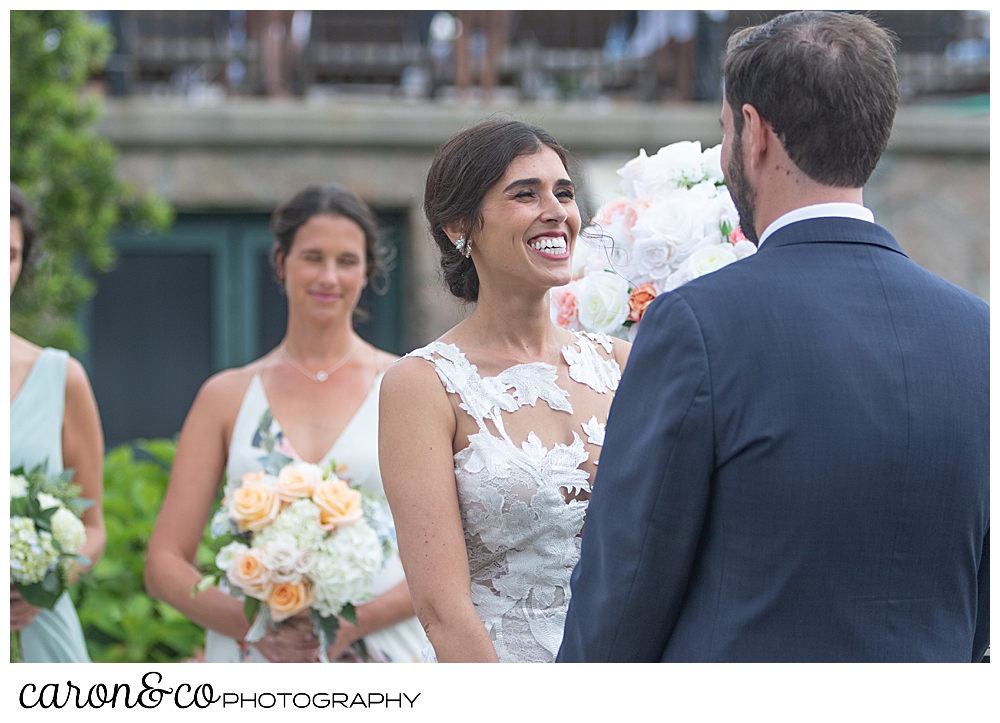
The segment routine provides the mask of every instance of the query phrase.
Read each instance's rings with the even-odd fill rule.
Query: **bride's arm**
[[[213,586],[192,596],[192,590],[202,577],[195,567],[195,558],[225,465],[227,449],[226,420],[235,418],[245,385],[236,374],[224,372],[207,381],[200,390],[183,425],[171,472],[169,485],[148,546],[144,579],[149,595],[168,603],[198,625],[241,641],[249,627],[241,602]],[[316,657],[317,641],[309,630],[312,626],[284,625],[256,645],[269,660],[307,661]]]
[[[496,662],[498,658],[492,643],[472,604],[468,561],[455,482],[453,448],[456,425],[453,409],[432,367],[422,360],[407,357],[387,371],[381,386],[379,421],[379,458],[385,492],[395,521],[401,559],[415,610],[440,662]]]

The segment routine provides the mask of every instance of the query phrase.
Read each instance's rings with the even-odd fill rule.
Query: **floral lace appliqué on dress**
[[[460,395],[460,407],[476,420],[478,431],[469,436],[469,446],[455,455],[455,475],[470,568],[472,601],[493,642],[501,662],[553,662],[560,645],[570,597],[570,576],[579,556],[582,529],[590,492],[589,475],[579,467],[590,457],[584,443],[602,444],[605,425],[594,416],[579,423],[583,437],[574,430],[572,443],[545,447],[533,431],[519,446],[509,437],[500,414],[544,402],[554,411],[574,414],[568,392],[559,387],[557,367],[539,362],[512,366],[494,377],[481,377],[476,368],[455,345],[436,342],[408,354],[432,362],[447,392]],[[601,335],[577,334],[577,342],[562,349],[572,379],[602,394],[616,390],[620,376],[618,363],[599,354],[594,341],[610,352],[612,342]],[[433,649],[425,647],[425,658],[433,660]]]

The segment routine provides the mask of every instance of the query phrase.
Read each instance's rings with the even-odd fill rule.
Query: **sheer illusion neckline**
[[[344,427],[323,456],[318,461],[311,463],[319,465],[327,461],[331,457],[338,446],[356,424],[361,414],[366,407],[377,390],[379,381],[384,373],[380,366],[366,395]],[[308,462],[300,454],[281,423],[274,415],[265,389],[260,374],[256,373],[251,383],[256,386],[264,402],[265,408],[271,413],[272,423],[277,429],[281,431],[289,449],[298,461]]]

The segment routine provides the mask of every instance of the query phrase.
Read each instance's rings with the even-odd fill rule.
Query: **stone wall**
[[[121,149],[120,175],[143,189],[155,189],[182,211],[268,211],[308,183],[336,182],[352,189],[373,207],[407,210],[410,221],[407,276],[406,345],[410,349],[434,339],[468,313],[443,290],[437,268],[437,252],[422,217],[423,180],[435,148],[456,132],[498,113],[545,127],[577,157],[586,205],[592,209],[617,192],[616,170],[643,147],[650,153],[677,140],[700,140],[705,147],[721,141],[716,104],[540,104],[492,108],[416,102],[341,100],[318,103],[243,99],[199,108],[182,102],[133,98],[105,101],[99,131]],[[935,273],[989,300],[989,117],[938,109],[902,108],[898,116],[889,150],[866,190],[864,198],[882,224],[894,233],[911,258]]]

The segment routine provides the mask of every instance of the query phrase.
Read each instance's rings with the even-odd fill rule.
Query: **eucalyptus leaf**
[[[332,644],[336,639],[340,626],[339,619],[337,615],[323,616],[316,613],[313,617],[314,623],[317,623],[329,642],[328,644]]]
[[[45,590],[40,582],[28,585],[17,585],[18,590],[27,602],[33,606],[51,610],[55,605],[60,595]]]
[[[261,606],[261,602],[257,599],[246,595],[244,602],[244,615],[249,623],[253,623],[258,611]]]
[[[351,623],[353,625],[358,626],[355,605],[348,603],[340,610],[340,616]]]
[[[61,585],[61,581],[58,572],[53,569],[49,569],[46,573],[41,583],[42,588],[47,592],[54,594],[56,594],[60,591]]]

